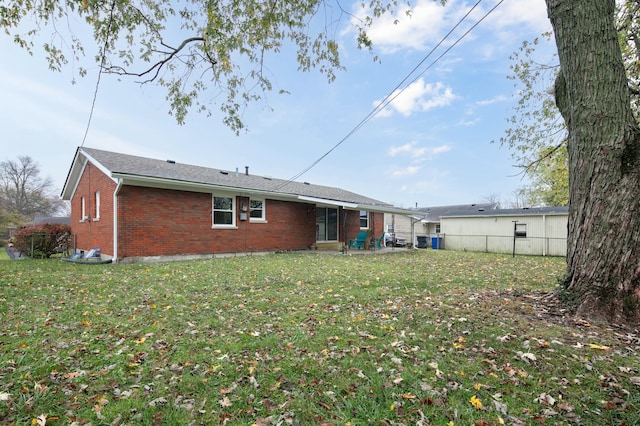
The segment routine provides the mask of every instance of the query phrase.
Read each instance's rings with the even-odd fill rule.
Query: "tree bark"
[[[567,249],[567,273],[564,284],[564,292],[577,307],[578,314],[602,318],[612,322],[623,322],[637,324],[640,320],[640,131],[633,117],[628,85],[615,26],[615,0],[546,0],[549,17],[554,29],[561,68],[556,84],[556,103],[567,125],[568,136],[570,201]]]

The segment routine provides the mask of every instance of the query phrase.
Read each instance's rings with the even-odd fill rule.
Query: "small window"
[[[525,238],[527,237],[527,233],[526,224],[522,223],[516,223],[515,226],[515,237],[520,238]]]
[[[360,211],[360,229],[368,229],[369,227],[369,213],[366,211]]]
[[[235,201],[234,197],[225,197],[213,196],[213,210],[212,214],[213,218],[213,226],[235,226]]]
[[[440,234],[441,232],[441,227],[440,223],[436,223],[438,224],[435,224],[435,232],[436,234]]]
[[[81,206],[81,221],[85,221],[87,217],[86,212],[86,205],[85,198],[84,196],[80,198]]]
[[[94,205],[95,209],[94,214],[94,220],[99,220],[100,218],[100,191],[96,191],[94,195],[95,195],[95,200]]]
[[[250,220],[255,221],[265,220],[266,217],[265,212],[265,204],[264,200],[252,199],[250,201]]]

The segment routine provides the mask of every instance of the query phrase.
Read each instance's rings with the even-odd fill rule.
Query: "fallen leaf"
[[[227,397],[222,398],[224,399],[219,400],[220,405],[223,407],[230,407],[232,404],[231,400]]]
[[[470,400],[471,404],[475,407],[474,408],[478,410],[482,408],[483,406],[482,402],[474,395],[470,398]]]
[[[631,376],[629,380],[634,384],[640,386],[640,377],[636,376],[632,377]]]
[[[0,392],[0,401],[8,401],[10,398],[11,394],[4,392]]]
[[[159,397],[149,402],[149,406],[154,407],[154,406],[158,406],[166,404],[168,401],[167,399],[163,397]]]
[[[602,350],[606,350],[604,351],[611,349],[607,346],[603,346],[595,344],[589,344],[589,347],[593,349]]]
[[[533,401],[552,406],[555,404],[556,400],[550,395],[545,393],[543,393]]]

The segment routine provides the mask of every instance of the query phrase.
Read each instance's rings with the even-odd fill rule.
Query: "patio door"
[[[336,208],[316,207],[316,241],[338,241],[338,209]]]

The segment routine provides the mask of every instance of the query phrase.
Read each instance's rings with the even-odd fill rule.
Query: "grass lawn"
[[[555,288],[564,270],[564,259],[421,250],[405,253],[365,256],[337,256],[317,254],[281,254],[200,261],[127,265],[81,265],[54,260],[0,261],[0,424],[95,425],[167,424],[298,425],[528,425],[533,424],[640,425],[640,336],[636,330],[593,324],[567,316],[546,294]]]

